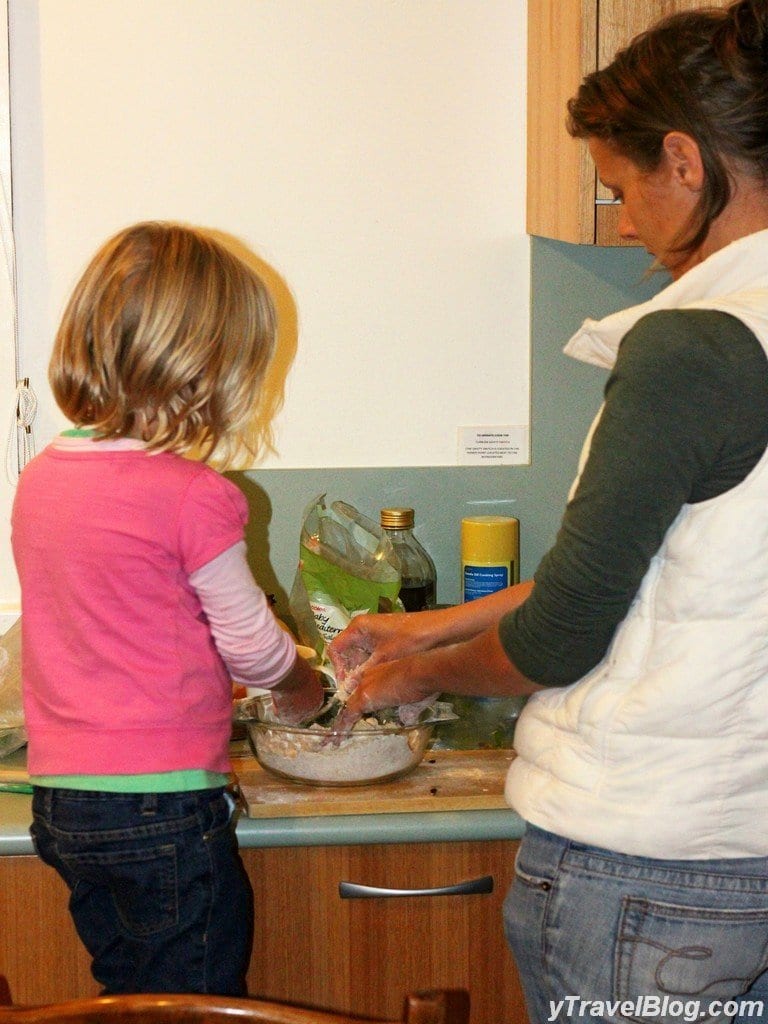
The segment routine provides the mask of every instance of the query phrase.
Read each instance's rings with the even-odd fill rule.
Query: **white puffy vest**
[[[768,453],[740,485],[711,500],[683,507],[650,565],[634,601],[601,663],[571,686],[539,691],[531,697],[515,731],[516,756],[506,782],[506,798],[525,820],[557,834],[619,852],[668,859],[702,859],[768,855]],[[564,351],[603,366],[612,366],[620,339],[641,316],[655,309],[687,307],[724,310],[743,320],[768,350],[768,231],[762,231],[727,246],[684,275],[649,302],[596,322],[587,321]]]

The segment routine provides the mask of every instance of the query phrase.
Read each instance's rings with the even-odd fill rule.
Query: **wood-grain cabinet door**
[[[565,128],[567,100],[575,93],[584,75],[611,62],[616,51],[662,16],[701,6],[703,0],[528,0],[528,61],[527,232],[568,242],[605,245],[622,245],[617,228],[619,210],[606,190],[599,185],[585,143],[571,139]],[[711,0],[713,6],[725,6],[729,0]]]
[[[376,1017],[396,1017],[401,1012],[403,995],[409,990],[439,986],[469,988],[472,1002],[472,1024],[527,1024],[518,977],[503,934],[502,904],[513,875],[516,842],[489,841],[275,849],[242,851],[255,889],[257,917],[248,989],[254,994],[277,999],[291,999]],[[492,877],[492,892],[466,895],[400,895],[342,899],[339,888],[342,881],[403,892],[455,886]]]
[[[99,987],[90,974],[90,958],[77,935],[68,910],[68,890],[54,870],[44,865],[35,855],[0,856],[0,972],[8,981],[14,1001],[20,1004],[42,1004],[98,994]]]

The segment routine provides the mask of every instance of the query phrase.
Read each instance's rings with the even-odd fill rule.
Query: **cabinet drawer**
[[[517,842],[500,840],[487,842],[423,843],[364,846],[242,850],[256,894],[256,936],[249,980],[252,993],[278,999],[295,999],[370,1016],[397,1017],[405,990],[439,986],[468,988],[472,1001],[472,1024],[526,1021],[516,969],[503,935],[502,904],[513,875]],[[349,884],[365,886],[365,892],[349,891]]]

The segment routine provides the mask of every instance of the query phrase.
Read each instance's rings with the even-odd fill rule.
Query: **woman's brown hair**
[[[227,465],[244,446],[254,455],[269,442],[268,427],[258,423],[259,388],[274,351],[276,331],[275,311],[268,291],[256,272],[208,232],[173,223],[145,222],[123,229],[97,251],[77,284],[64,313],[49,367],[49,381],[60,408],[75,425],[94,428],[100,437],[142,437],[150,450],[189,453]]]
[[[732,198],[731,166],[768,186],[768,0],[739,0],[726,8],[703,8],[671,15],[632,40],[608,66],[587,76],[568,106],[568,130],[574,138],[594,137],[610,144],[646,172],[658,168],[665,136],[672,131],[686,132],[698,143],[705,170],[705,183],[695,211],[675,250],[684,257],[700,247],[712,223]]]

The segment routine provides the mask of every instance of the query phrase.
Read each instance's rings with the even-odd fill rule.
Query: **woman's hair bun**
[[[764,66],[768,67],[768,0],[742,0],[729,7],[732,23],[735,28],[735,40],[740,50],[756,54]]]

